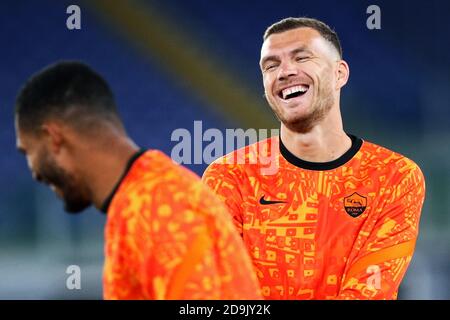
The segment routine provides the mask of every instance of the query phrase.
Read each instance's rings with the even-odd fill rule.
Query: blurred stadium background
[[[342,108],[346,130],[404,154],[417,162],[426,176],[427,195],[421,221],[421,231],[414,258],[400,290],[399,299],[450,299],[450,124],[450,23],[450,3],[446,1],[380,1],[374,3],[366,1],[252,1],[232,0],[108,1],[2,0],[0,6],[0,174],[0,299],[100,299],[103,256],[103,230],[105,216],[92,209],[78,216],[64,214],[60,201],[47,188],[32,181],[23,156],[16,152],[13,119],[13,106],[16,93],[28,76],[47,64],[63,59],[82,60],[104,75],[111,85],[130,135],[143,147],[160,149],[169,154],[175,143],[170,140],[172,131],[178,128],[193,130],[193,120],[203,120],[203,128],[276,128],[277,124],[262,97],[263,89],[258,63],[263,31],[270,24],[284,17],[306,15],[324,20],[338,31],[351,69],[350,81],[343,91]],[[73,3],[81,7],[82,29],[70,31],[66,27],[66,8]],[[371,31],[366,28],[366,8],[372,4],[380,5],[382,29]],[[78,264],[81,268],[81,290],[66,290],[66,267]],[[207,165],[190,165],[200,175]]]

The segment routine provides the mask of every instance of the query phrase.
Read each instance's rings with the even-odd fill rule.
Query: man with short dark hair
[[[32,77],[20,91],[16,104],[15,120],[18,149],[26,155],[29,166],[35,179],[50,186],[64,201],[66,211],[74,213],[80,212],[92,204],[107,214],[105,238],[104,299],[256,299],[260,297],[258,284],[245,248],[223,206],[194,173],[176,164],[159,150],[140,150],[127,135],[117,112],[112,92],[103,78],[87,66],[78,62],[61,62],[44,69]]]
[[[340,91],[349,78],[349,66],[342,58],[342,49],[336,33],[323,22],[309,18],[286,18],[269,27],[265,33],[261,51],[260,66],[263,78],[266,99],[281,124],[280,136],[270,138],[236,151],[212,163],[204,173],[203,180],[227,205],[253,259],[264,297],[271,299],[395,299],[402,279],[411,260],[418,234],[419,220],[425,193],[424,177],[416,164],[404,156],[345,132],[340,111]],[[277,170],[264,171],[267,165]]]

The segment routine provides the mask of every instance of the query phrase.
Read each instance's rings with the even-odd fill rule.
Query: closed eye
[[[294,59],[298,62],[302,62],[307,60],[308,59],[310,58],[308,56],[302,57],[304,56],[298,56],[300,57],[297,57]]]
[[[275,69],[279,66],[279,63],[275,62],[268,64],[267,64],[263,66],[263,72],[270,71],[274,70]]]

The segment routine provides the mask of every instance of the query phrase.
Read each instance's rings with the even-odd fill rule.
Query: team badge
[[[355,218],[362,214],[365,210],[367,205],[367,198],[363,196],[362,196],[356,192],[355,192],[349,196],[344,198],[344,206],[347,213],[351,216]]]

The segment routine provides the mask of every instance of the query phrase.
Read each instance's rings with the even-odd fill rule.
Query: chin
[[[297,123],[301,122],[306,121],[311,117],[311,113],[309,112],[305,112],[305,110],[289,110],[289,111],[282,113],[282,117],[281,118],[283,123]]]
[[[309,103],[305,103],[304,101],[300,103],[294,103],[280,106],[282,110],[284,110],[289,113],[294,113],[300,115],[298,116],[303,116],[308,113],[311,108],[312,104],[308,102]]]

